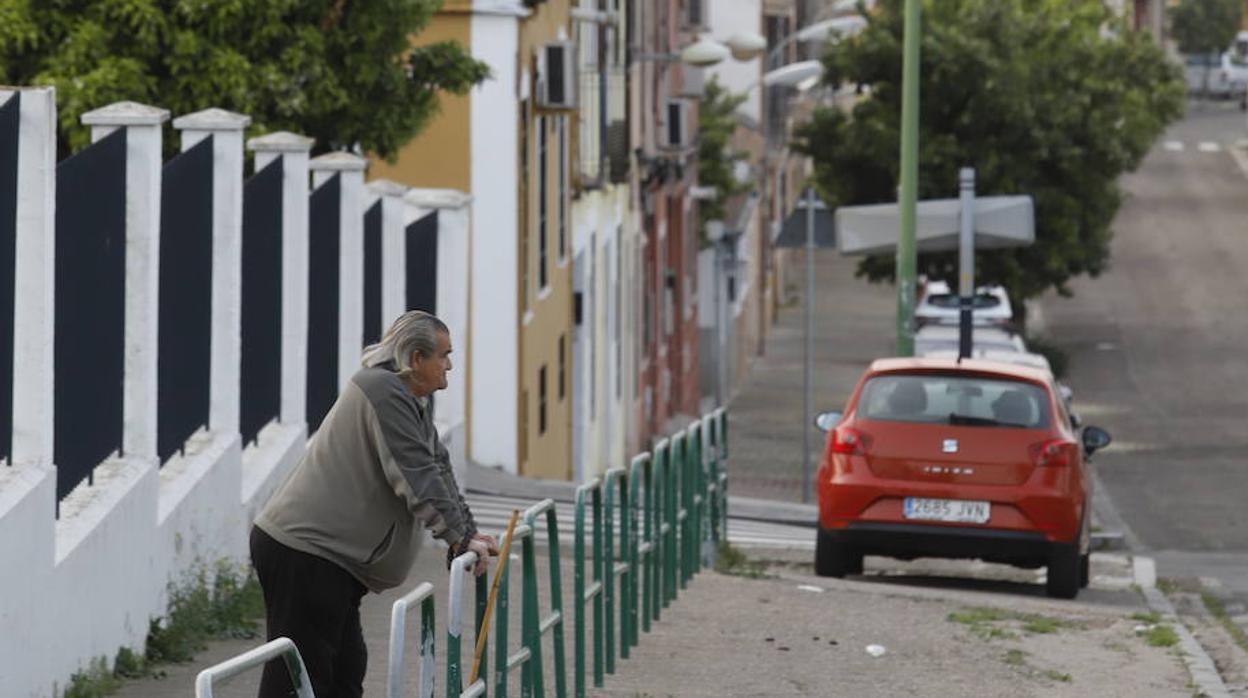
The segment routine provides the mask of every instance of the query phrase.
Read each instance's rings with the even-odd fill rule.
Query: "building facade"
[[[524,198],[532,187],[526,172],[537,169],[531,152],[536,141],[529,97],[533,73],[521,59],[521,44],[531,48],[533,36],[553,32],[554,20],[517,3],[453,0],[447,1],[422,33],[413,39],[417,44],[453,40],[465,47],[472,57],[489,65],[492,77],[464,96],[442,95],[440,115],[402,149],[394,163],[373,162],[369,177],[383,177],[409,186],[460,189],[471,194],[469,330],[457,369],[467,372],[467,457],[482,465],[497,467],[512,473],[523,473],[528,462],[536,460],[551,470],[567,473],[566,460],[533,459],[530,453],[528,397],[536,396],[528,363],[550,359],[526,346],[527,330],[536,320],[545,328],[546,313],[539,320],[532,306],[535,265],[527,238],[534,232],[527,216],[532,207]],[[566,302],[566,273],[560,277],[558,264],[547,267],[548,280],[545,298]],[[552,424],[561,421],[558,414],[547,414]],[[556,124],[542,121],[553,133]]]

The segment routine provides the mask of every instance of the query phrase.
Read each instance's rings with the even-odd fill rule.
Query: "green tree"
[[[61,150],[75,151],[89,143],[89,133],[78,121],[83,112],[120,100],[133,100],[168,108],[175,116],[215,106],[251,115],[253,134],[286,129],[316,138],[316,152],[354,147],[389,159],[437,113],[439,90],[462,93],[489,76],[488,66],[472,59],[453,41],[411,49],[409,39],[427,24],[441,0],[51,0],[3,0],[0,4],[0,84],[51,85],[57,89]]]
[[[1171,35],[1177,43],[1180,52],[1191,54],[1211,54],[1220,53],[1228,48],[1238,31],[1243,11],[1242,0],[1183,0],[1180,4],[1169,8],[1171,23]]]
[[[698,179],[700,185],[713,187],[716,191],[716,196],[713,200],[701,202],[699,207],[700,229],[704,235],[706,221],[725,218],[726,202],[733,197],[747,190],[748,186],[738,181],[734,173],[735,165],[746,156],[745,152],[732,149],[730,143],[738,122],[735,111],[746,100],[746,95],[733,93],[719,83],[717,77],[713,77],[706,83],[698,114],[699,139],[698,154]]]
[[[1100,3],[1077,0],[922,0],[919,198],[956,197],[959,167],[975,167],[978,195],[1030,194],[1035,202],[1036,242],[1027,248],[980,252],[975,263],[978,283],[1003,283],[1016,301],[1052,289],[1069,296],[1068,281],[1077,274],[1097,275],[1108,266],[1112,221],[1122,200],[1118,176],[1137,167],[1166,124],[1182,115],[1185,87],[1179,70],[1146,34],[1124,30]],[[799,147],[813,157],[817,189],[830,207],[896,201],[901,101],[903,16],[901,0],[883,0],[861,35],[831,46],[824,57],[826,83],[857,85],[865,95],[849,113],[822,108],[799,133]],[[957,253],[932,253],[919,256],[919,271],[935,278],[956,279]],[[863,259],[857,273],[874,281],[894,278],[894,257],[882,255]]]

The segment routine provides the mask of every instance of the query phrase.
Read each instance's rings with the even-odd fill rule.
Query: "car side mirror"
[[[824,432],[828,432],[832,430],[841,419],[843,415],[840,412],[833,411],[821,413],[817,416],[814,421],[815,426]]]
[[[1112,440],[1110,434],[1102,428],[1090,425],[1085,428],[1082,433],[1082,441],[1085,452],[1089,456],[1096,451],[1104,448],[1110,444]]]

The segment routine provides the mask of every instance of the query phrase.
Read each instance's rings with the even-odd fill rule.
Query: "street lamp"
[[[682,62],[695,67],[708,67],[719,63],[730,55],[730,49],[723,44],[702,35],[697,41],[681,50],[679,55]]]
[[[723,289],[724,283],[723,274],[725,263],[723,255],[725,245],[730,247],[736,236],[728,234],[724,222],[720,220],[711,220],[706,223],[706,236],[714,247],[714,302],[716,318],[716,371],[715,394],[717,406],[724,406],[726,401],[727,348],[727,315]]]

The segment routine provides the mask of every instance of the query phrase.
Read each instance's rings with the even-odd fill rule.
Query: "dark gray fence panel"
[[[309,225],[309,318],[307,364],[307,395],[306,410],[309,434],[316,430],[336,399],[338,392],[339,289],[340,225],[340,175],[335,175],[310,194]]]
[[[375,343],[380,339],[383,329],[380,315],[382,304],[382,201],[380,199],[364,213],[364,277],[363,306],[364,310],[363,341],[365,346]]]
[[[126,130],[120,129],[56,166],[56,219],[54,391],[54,461],[57,466],[57,489],[58,501],[84,479],[90,481],[92,469],[122,445],[123,425],[125,237]]]
[[[160,233],[157,414],[157,453],[162,463],[183,449],[187,440],[194,432],[208,423],[211,349],[213,217],[213,139],[210,135],[163,166]]]
[[[434,211],[409,225],[406,230],[406,300],[408,309],[417,309],[436,314],[437,264],[437,256],[438,212]]]
[[[0,108],[0,271],[0,322],[0,458],[11,462],[12,438],[13,370],[15,291],[15,269],[17,182],[20,104],[21,92],[16,92]]]
[[[279,415],[281,398],[282,251],[283,208],[282,203],[283,159],[278,157],[244,184],[243,205],[241,315],[241,379],[240,430],[244,445],[254,443],[260,430]]]

